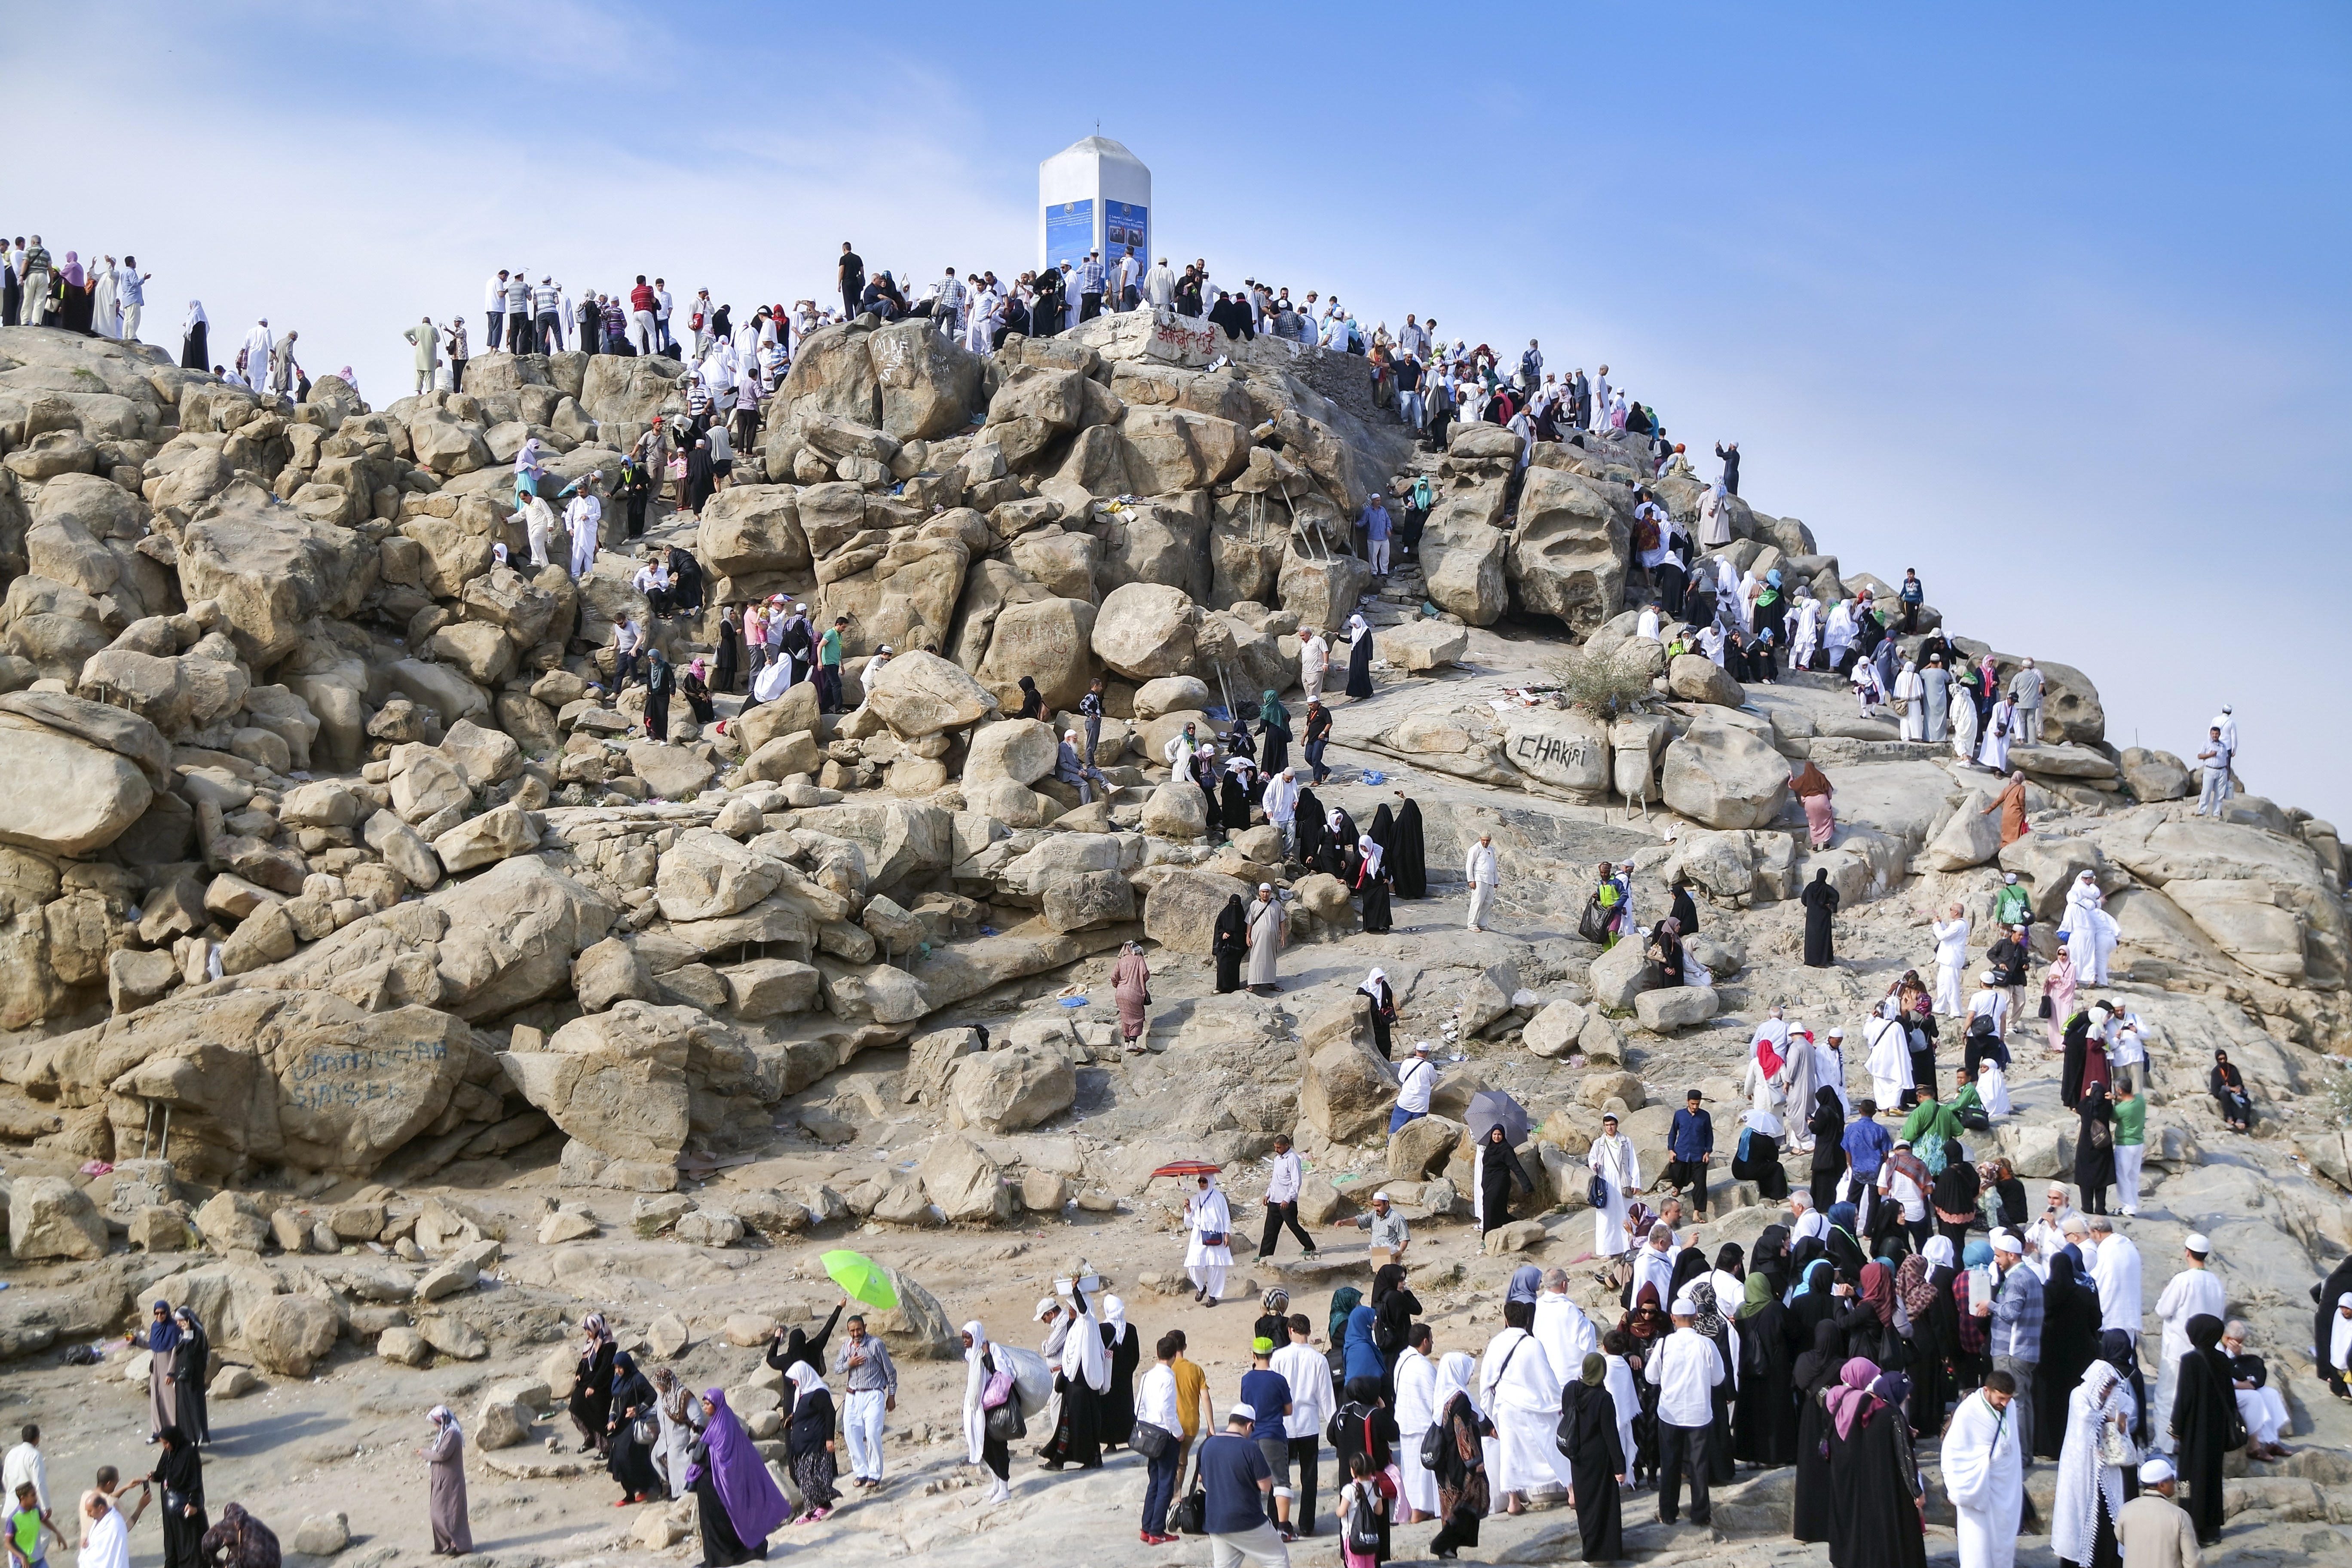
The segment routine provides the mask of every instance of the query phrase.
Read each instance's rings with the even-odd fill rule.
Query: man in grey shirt
[[[883,1485],[882,1437],[886,1413],[895,1408],[898,1378],[889,1353],[880,1342],[868,1334],[863,1316],[853,1316],[846,1321],[847,1340],[835,1352],[833,1372],[845,1377],[846,1396],[844,1408],[844,1421],[856,1483],[867,1490]]]
[[[1388,1251],[1391,1261],[1401,1261],[1410,1240],[1409,1227],[1403,1215],[1392,1206],[1388,1192],[1381,1190],[1373,1194],[1371,1213],[1358,1216],[1354,1222],[1357,1227],[1370,1231],[1371,1249]]]
[[[2010,696],[2016,710],[2016,743],[2032,746],[2041,745],[2044,678],[2031,657],[2023,660],[2022,668],[2011,679]]]

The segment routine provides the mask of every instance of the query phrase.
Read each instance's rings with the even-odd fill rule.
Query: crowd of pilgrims
[[[1623,1205],[1626,1247],[1601,1274],[1621,1309],[1608,1327],[1570,1297],[1567,1273],[1524,1264],[1508,1279],[1501,1330],[1478,1351],[1440,1348],[1401,1262],[1332,1292],[1321,1329],[1277,1287],[1262,1296],[1239,1395],[1260,1405],[1258,1437],[1282,1449],[1297,1478],[1267,1497],[1267,1519],[1288,1539],[1316,1532],[1320,1448],[1335,1450],[1334,1515],[1377,1549],[1344,1551],[1346,1568],[1389,1561],[1401,1526],[1433,1524],[1426,1547],[1442,1560],[1477,1544],[1482,1518],[1562,1492],[1572,1500],[1586,1561],[1622,1560],[1625,1496],[1654,1489],[1661,1520],[1708,1519],[1710,1491],[1746,1472],[1794,1466],[1792,1537],[1827,1545],[1835,1568],[1924,1563],[1922,1454],[1938,1441],[1943,1483],[1959,1510],[1960,1568],[2010,1568],[2020,1526],[2048,1530],[2059,1560],[2085,1568],[2119,1568],[2118,1527],[2143,1483],[2189,1486],[2184,1528],[2208,1546],[2221,1533],[2224,1454],[2277,1459],[2290,1414],[2242,1324],[2221,1320],[2222,1289],[2199,1235],[2157,1309],[2166,1337],[2153,1403],[2137,1362],[2138,1255],[2101,1219],[2094,1247],[2053,1186],[2049,1211],[2020,1237],[2004,1226],[1988,1241],[1868,1227],[1845,1201],[1817,1210],[1802,1190],[1750,1247],[1681,1245],[1679,1200]],[[568,1414],[630,1505],[693,1497],[705,1568],[729,1568],[765,1555],[778,1528],[826,1518],[837,1503],[836,1405],[823,1372],[842,1307],[818,1328],[779,1329],[763,1359],[788,1386],[782,1433],[798,1512],[721,1387],[690,1392],[669,1367],[640,1368],[596,1312],[584,1316]],[[1052,1382],[1034,1432],[1045,1470],[1095,1469],[1155,1424],[1175,1438],[1150,1465],[1141,1538],[1166,1543],[1173,1482],[1202,1434],[1206,1380],[1180,1330],[1147,1343],[1116,1295],[1091,1300],[1076,1281],[1039,1302],[1040,1355],[1018,1354]],[[84,1542],[108,1568],[127,1568],[127,1530],[156,1505],[167,1568],[278,1568],[277,1537],[236,1502],[208,1519],[201,1449],[214,1438],[204,1389],[212,1342],[195,1310],[157,1300],[148,1330],[152,1474],[125,1485],[109,1466],[82,1501]],[[975,1321],[964,1324],[966,1457],[992,1479],[985,1503],[1010,1499],[1011,1444],[1034,1434],[1008,1393],[1017,1367]],[[427,1510],[436,1555],[470,1553],[462,1426],[446,1405],[429,1411]],[[2352,1258],[2312,1290],[2321,1377],[2336,1398],[2352,1398]],[[2059,1465],[2053,1517],[2037,1525],[2025,1516],[2022,1468],[2038,1458]],[[8,1457],[11,1476],[40,1474],[35,1428]],[[1995,1365],[1996,1331],[2021,1353]],[[2170,1451],[2142,1468],[2137,1447]],[[2030,1363],[2030,1392],[2010,1369]]]

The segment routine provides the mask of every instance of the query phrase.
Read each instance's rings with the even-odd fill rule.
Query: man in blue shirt
[[[1870,1209],[1876,1193],[1876,1177],[1880,1166],[1892,1150],[1893,1137],[1875,1119],[1879,1110],[1874,1099],[1856,1101],[1856,1116],[1848,1122],[1841,1143],[1848,1159],[1850,1177],[1862,1235],[1875,1229]]]
[[[1212,1543],[1212,1562],[1222,1568],[1244,1561],[1268,1568],[1287,1568],[1288,1555],[1280,1533],[1265,1515],[1265,1497],[1273,1489],[1273,1473],[1253,1436],[1256,1412],[1245,1401],[1230,1408],[1226,1430],[1206,1439],[1201,1447],[1197,1470],[1204,1491],[1204,1527]],[[1279,1432],[1278,1421],[1270,1424]]]
[[[1695,1219],[1706,1214],[1707,1165],[1713,1151],[1713,1132],[1710,1114],[1701,1108],[1702,1095],[1697,1089],[1686,1090],[1685,1108],[1675,1113],[1669,1131],[1669,1163],[1666,1174],[1668,1184],[1678,1194],[1686,1184],[1694,1189],[1692,1210]]]
[[[1378,579],[1389,575],[1391,521],[1381,497],[1376,492],[1364,509],[1363,516],[1368,549],[1368,558],[1372,575]]]

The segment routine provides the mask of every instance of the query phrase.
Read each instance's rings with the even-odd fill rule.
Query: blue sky
[[[1538,336],[1556,366],[1602,363],[1694,447],[1738,438],[1746,495],[1763,511],[1802,517],[1844,564],[1891,578],[1915,564],[1958,632],[2084,668],[2101,686],[2114,739],[2188,752],[2221,701],[2236,703],[2250,786],[2352,828],[2341,585],[2347,580],[2347,195],[2352,177],[2352,8],[2322,5],[1925,7],[1568,5],[1448,14],[1423,6],[1025,8],[976,26],[971,7],[422,4],[397,7],[111,5],[104,30],[12,27],[0,78],[16,124],[52,127],[45,156],[12,158],[0,225],[86,251],[135,251],[154,274],[148,339],[174,341],[183,301],[202,296],[220,334],[260,314],[301,330],[313,372],[351,363],[379,402],[405,388],[405,325],[480,307],[482,279],[503,264],[608,290],[644,269],[739,304],[818,294],[842,238],[902,273],[1032,265],[1036,161],[1100,125],[1153,168],[1155,233],[1176,258],[1329,292],[1394,323],[1410,309],[1497,346]]]

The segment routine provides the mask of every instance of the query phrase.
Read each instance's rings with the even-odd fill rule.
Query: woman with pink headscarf
[[[698,724],[708,725],[715,721],[715,710],[708,679],[705,656],[697,655],[691,661],[688,669],[679,678],[677,690],[686,700]]]

